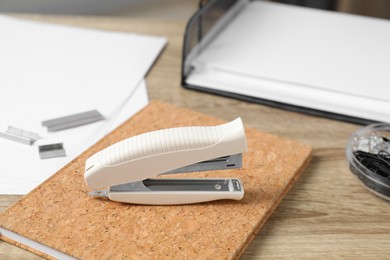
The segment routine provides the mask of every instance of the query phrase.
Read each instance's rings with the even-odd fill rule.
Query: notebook
[[[185,174],[181,177],[198,178],[206,177],[241,178],[245,191],[245,197],[239,201],[224,200],[190,205],[158,206],[134,205],[92,198],[86,194],[89,190],[84,181],[84,161],[96,152],[120,140],[149,131],[172,127],[202,125],[217,125],[224,122],[219,119],[182,108],[178,108],[158,101],[152,101],[149,105],[87,150],[19,201],[0,214],[0,238],[8,242],[45,257],[89,259],[128,258],[166,258],[170,259],[187,258],[203,259],[208,258],[229,259],[238,258],[309,163],[311,156],[311,147],[289,139],[246,128],[248,152],[243,155],[243,167],[239,169]]]

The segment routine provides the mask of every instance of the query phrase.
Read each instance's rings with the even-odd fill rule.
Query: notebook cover
[[[243,154],[243,168],[239,169],[186,174],[178,177],[212,177],[241,178],[245,191],[245,197],[239,201],[218,201],[192,205],[164,206],[133,205],[92,198],[87,196],[88,189],[83,178],[85,160],[96,152],[120,140],[149,131],[171,127],[201,125],[217,125],[224,122],[218,119],[189,110],[172,106],[158,101],[153,101],[144,109],[94,145],[0,215],[0,226],[13,232],[46,245],[78,259],[107,258],[169,258],[231,259],[238,258],[300,175],[311,158],[311,148],[295,141],[246,128],[248,153]],[[1,239],[36,253],[38,252],[2,236]]]

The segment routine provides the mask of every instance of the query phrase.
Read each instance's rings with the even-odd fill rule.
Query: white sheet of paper
[[[0,83],[2,90],[0,97],[0,132],[8,125],[39,133],[43,138],[32,146],[28,146],[0,138],[0,194],[25,194],[63,166],[147,103],[146,88],[142,82],[144,77],[166,43],[166,38],[129,33],[111,32],[25,21],[0,15],[0,34],[3,38],[0,42]],[[87,111],[97,109],[107,120],[84,126],[48,134],[41,125],[41,121]],[[68,157],[43,160],[39,159],[37,145],[54,142],[63,142]]]
[[[251,1],[207,47],[194,61],[195,73],[190,75],[187,82],[195,85],[200,83],[204,86],[267,99],[359,117],[364,117],[381,121],[390,121],[390,100],[388,71],[390,67],[390,53],[387,48],[390,44],[390,22],[386,20],[319,10],[263,1]],[[233,86],[233,81],[239,84]]]
[[[108,32],[31,22],[0,16],[0,34],[2,38],[0,45],[0,83],[2,90],[0,97],[0,118],[3,123],[35,131],[41,131],[41,121],[95,109],[109,119],[119,105],[129,98],[130,94],[143,78],[166,43],[166,39],[160,37],[139,35],[130,33]]]

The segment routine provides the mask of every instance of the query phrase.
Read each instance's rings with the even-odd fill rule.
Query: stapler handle
[[[239,118],[231,122],[217,126],[205,126],[201,127],[197,126],[173,128],[154,131],[146,133],[123,140],[95,154],[86,161],[85,172],[85,179],[88,185],[93,189],[143,180],[177,168],[203,161],[216,158],[227,155],[237,154],[247,151],[247,146],[244,128],[241,119]]]

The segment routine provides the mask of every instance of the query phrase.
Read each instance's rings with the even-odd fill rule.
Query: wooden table
[[[345,145],[350,134],[361,126],[301,114],[184,89],[180,85],[180,70],[182,41],[185,23],[168,21],[102,17],[73,17],[31,16],[21,16],[21,17],[34,20],[116,31],[143,33],[168,37],[169,44],[147,77],[149,95],[151,99],[156,99],[228,120],[241,116],[246,126],[293,139],[311,145],[314,149],[314,156],[310,165],[267,222],[243,254],[242,259],[262,258],[317,259],[342,258],[357,259],[390,259],[390,204],[368,192],[350,172],[345,157]],[[0,259],[40,259],[40,257],[0,241]],[[20,196],[4,196],[0,197],[0,212],[18,200]]]

